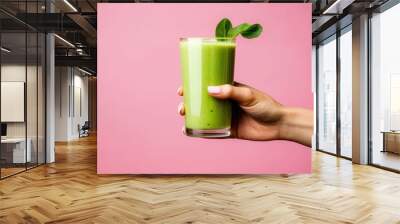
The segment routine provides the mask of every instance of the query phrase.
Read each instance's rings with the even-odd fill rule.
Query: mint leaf
[[[248,29],[251,25],[247,23],[242,23],[244,24],[240,24],[240,25],[230,29],[228,32],[228,37],[233,38],[234,38],[240,34]]]
[[[215,31],[215,34],[217,38],[223,38],[228,36],[228,31],[232,28],[232,24],[230,20],[226,18],[223,18],[218,24]]]
[[[240,35],[245,38],[250,39],[260,36],[263,30],[262,26],[259,24],[253,24],[243,23],[235,27],[232,27],[232,25],[231,21],[227,18],[223,18],[218,24],[215,31],[216,38],[229,38],[234,39],[238,36]]]
[[[246,38],[250,39],[258,37],[262,33],[263,29],[261,25],[259,24],[253,24],[244,31],[240,33],[242,34],[241,35]]]

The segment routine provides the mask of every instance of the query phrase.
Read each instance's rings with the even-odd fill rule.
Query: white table
[[[15,163],[20,163],[31,162],[31,146],[32,142],[30,138],[27,138],[26,141],[28,143],[25,152],[25,138],[4,138],[6,139],[1,139],[1,144],[7,146],[5,147],[9,147],[13,145],[13,158],[12,162]]]

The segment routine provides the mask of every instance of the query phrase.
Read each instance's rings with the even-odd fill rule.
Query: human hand
[[[304,145],[310,146],[313,129],[313,114],[311,110],[301,108],[287,107],[281,104],[268,95],[247,85],[240,84],[230,85],[208,86],[208,93],[215,98],[225,100],[234,100],[237,104],[233,111],[233,117],[231,131],[232,137],[241,139],[261,141],[278,140],[288,140],[297,142]],[[185,114],[184,104],[182,102],[177,109],[182,116]],[[178,95],[183,96],[183,90],[181,86],[178,90]]]

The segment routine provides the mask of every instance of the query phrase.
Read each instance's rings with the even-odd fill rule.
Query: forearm
[[[311,146],[312,137],[313,131],[313,111],[308,109],[292,107],[283,107],[283,114],[279,132],[279,138],[283,140],[287,140],[296,142],[307,146]]]

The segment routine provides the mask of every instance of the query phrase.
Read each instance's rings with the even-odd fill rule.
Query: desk
[[[27,142],[26,153],[25,150],[25,138],[7,138],[5,139],[1,139],[2,151],[1,153],[2,159],[5,159],[6,163],[12,163],[16,164],[28,162],[31,162],[31,146],[32,142],[30,138],[27,138]]]
[[[400,154],[400,131],[384,131],[380,133],[383,133],[383,148],[382,152],[390,152],[398,154]]]

